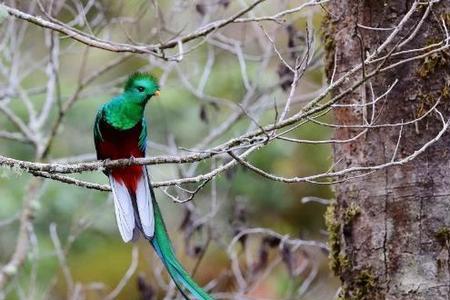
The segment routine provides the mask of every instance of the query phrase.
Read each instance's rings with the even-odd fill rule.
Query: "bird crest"
[[[130,88],[131,88],[136,81],[145,80],[151,81],[157,88],[159,86],[158,81],[156,77],[149,73],[145,72],[135,72],[129,76],[127,82],[126,80],[125,89],[126,90]]]

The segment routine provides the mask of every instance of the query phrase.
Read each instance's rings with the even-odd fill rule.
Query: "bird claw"
[[[132,155],[129,159],[129,164],[130,166],[135,164],[136,160],[137,159],[133,156]]]
[[[111,168],[109,165],[111,161],[112,160],[108,158],[103,160],[103,165],[102,169],[103,173],[107,175],[109,172],[109,171]]]

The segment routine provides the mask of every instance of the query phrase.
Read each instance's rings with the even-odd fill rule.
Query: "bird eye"
[[[139,92],[143,92],[144,91],[144,87],[140,86],[138,86],[137,89]]]

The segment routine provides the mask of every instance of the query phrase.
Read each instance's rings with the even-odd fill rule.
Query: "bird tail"
[[[151,244],[162,261],[171,277],[180,291],[186,299],[207,300],[215,300],[200,287],[195,282],[183,267],[176,257],[170,240],[158,205],[155,199],[154,191],[151,186],[146,166],[135,168],[129,167],[115,176],[110,175],[110,180],[113,193],[117,223],[122,237],[125,242],[137,239],[140,231],[143,235]]]
[[[165,266],[171,277],[180,291],[186,299],[207,300],[214,300],[211,296],[204,291],[191,277],[178,260],[175,254],[169,237],[158,205],[155,199],[154,193],[149,183],[153,205],[155,229],[153,239],[148,239]]]
[[[126,242],[137,239],[139,229],[145,237],[149,239],[153,237],[154,233],[154,217],[151,187],[146,168],[141,166],[131,166],[126,168],[114,171],[109,177],[113,195],[116,219],[122,239]]]

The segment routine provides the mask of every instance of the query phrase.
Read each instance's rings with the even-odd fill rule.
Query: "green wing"
[[[99,125],[104,113],[104,105],[102,105],[98,110],[96,116],[93,129],[94,136],[94,140],[97,147],[97,143],[103,141],[103,140]]]
[[[147,136],[147,127],[145,119],[143,117],[142,122],[142,129],[140,134],[139,139],[138,145],[141,150],[145,153],[146,148]]]

